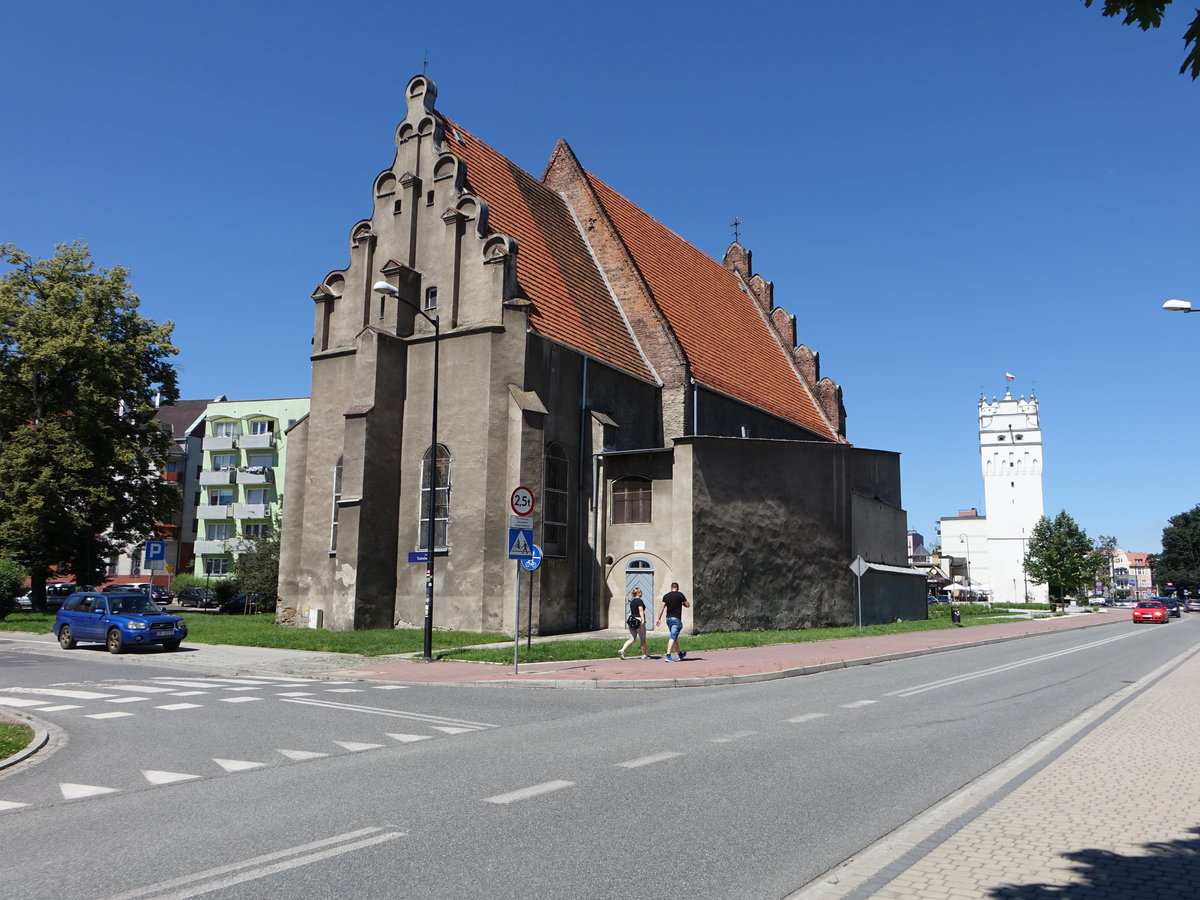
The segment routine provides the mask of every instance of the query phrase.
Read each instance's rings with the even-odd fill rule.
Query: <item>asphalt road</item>
[[[811,880],[1090,706],[1181,652],[1200,636],[1195,618],[1160,626],[1112,625],[782,681],[683,690],[545,691],[536,689],[411,686],[279,678],[204,678],[146,660],[134,669],[97,650],[0,652],[0,705],[25,710],[63,730],[65,747],[0,779],[0,897],[57,899],[69,887],[98,898],[537,897],[781,897]]]

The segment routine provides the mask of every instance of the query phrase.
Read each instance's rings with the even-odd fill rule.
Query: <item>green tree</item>
[[[1161,26],[1165,9],[1173,0],[1103,0],[1102,15],[1108,17],[1124,16],[1124,25],[1136,25],[1144,31]],[[1193,80],[1200,78],[1200,10],[1196,10],[1196,15],[1185,32],[1183,37],[1187,53],[1180,69],[1181,74],[1189,71]],[[1096,0],[1084,0],[1085,7],[1092,7]]]
[[[170,340],[173,323],[160,324],[142,317],[125,268],[95,269],[86,244],[58,244],[54,257],[39,261],[12,245],[0,245],[0,255],[10,268],[0,278],[0,550],[29,570],[35,608],[44,608],[44,584],[48,573],[74,574],[78,582],[95,583],[104,579],[104,561],[129,545],[154,536],[155,523],[165,521],[179,501],[177,489],[156,475],[164,467],[170,439],[155,420],[156,395],[167,404],[177,399],[176,372],[167,359],[178,352]]]
[[[0,557],[0,621],[16,608],[15,599],[21,593],[27,573],[18,563],[10,559]]]
[[[1028,543],[1024,564],[1026,573],[1033,582],[1050,586],[1052,602],[1064,602],[1067,596],[1081,594],[1103,566],[1104,560],[1102,552],[1094,549],[1091,540],[1064,509],[1052,520],[1043,515],[1034,527]]]
[[[1177,590],[1186,589],[1193,593],[1200,591],[1200,504],[1190,510],[1171,517],[1162,534],[1162,553],[1157,555],[1154,567],[1156,582],[1160,587],[1171,583]]]
[[[273,607],[278,595],[280,544],[280,520],[277,514],[272,521],[269,533],[244,539],[246,544],[233,562],[233,579],[239,590],[258,597],[261,602]]]
[[[1112,596],[1113,584],[1113,562],[1118,546],[1117,537],[1101,535],[1096,539],[1096,549],[1100,551],[1103,557],[1103,569],[1099,579],[1106,587]]]

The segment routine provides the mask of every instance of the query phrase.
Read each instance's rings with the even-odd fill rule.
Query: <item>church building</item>
[[[510,555],[511,495],[519,485],[533,493],[532,536],[543,557],[535,572],[521,572],[521,627],[548,634],[621,626],[633,586],[656,604],[674,580],[693,601],[684,621],[688,630],[794,628],[925,617],[924,575],[908,567],[898,454],[849,444],[841,388],[821,373],[818,354],[797,341],[797,318],[774,304],[772,283],[753,271],[750,252],[735,240],[719,263],[691,245],[583,167],[565,141],[557,145],[541,179],[529,174],[437,109],[435,84],[422,74],[407,83],[407,113],[395,131],[395,158],[371,183],[372,214],[350,227],[348,264],[327,274],[314,291],[311,412],[289,429],[279,595],[299,619],[338,629],[418,626],[424,619],[428,568],[422,553],[432,533],[435,627],[512,633],[518,570]]]

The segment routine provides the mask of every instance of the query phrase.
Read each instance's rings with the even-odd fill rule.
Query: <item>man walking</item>
[[[679,584],[672,582],[670,591],[663,596],[658,615],[656,619],[656,625],[660,623],[665,613],[669,634],[665,661],[673,662],[686,658],[686,651],[682,651],[679,646],[678,637],[682,627],[681,613],[683,607],[690,607],[690,603],[686,596],[679,590]],[[673,655],[673,651],[679,655]]]

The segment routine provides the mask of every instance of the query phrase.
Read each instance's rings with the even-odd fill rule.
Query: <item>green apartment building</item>
[[[249,539],[269,534],[279,514],[287,452],[287,430],[309,412],[309,398],[214,401],[207,405],[198,490],[195,498],[197,529],[194,575],[222,577],[232,574],[234,560]]]

